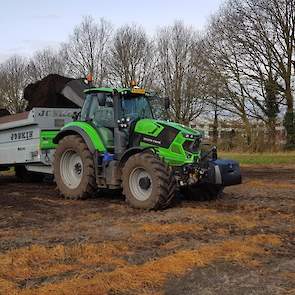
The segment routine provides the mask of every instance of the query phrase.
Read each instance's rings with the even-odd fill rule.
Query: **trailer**
[[[6,116],[0,118],[0,170],[6,170],[12,167],[16,167],[18,174],[24,174],[26,171],[36,173],[41,173],[52,174],[52,163],[55,146],[52,141],[53,139],[64,125],[73,121],[73,119],[80,109],[58,108],[35,108],[30,111],[14,115]]]

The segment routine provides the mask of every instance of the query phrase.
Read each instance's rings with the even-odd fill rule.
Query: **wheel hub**
[[[82,167],[81,163],[76,163],[74,167],[74,171],[77,175],[81,175],[82,171]]]
[[[83,173],[83,163],[81,158],[79,154],[73,150],[69,150],[65,151],[61,158],[60,163],[60,171],[63,182],[68,188],[72,189],[76,189],[80,184],[82,179]]]
[[[144,201],[148,200],[152,193],[152,189],[153,185],[152,183],[152,179],[151,175],[143,168],[139,167],[134,169],[131,173],[129,177],[129,187],[134,197],[135,198],[140,201]]]
[[[140,188],[145,189],[143,190],[148,190],[151,185],[151,181],[149,177],[143,177],[139,179],[139,184]]]

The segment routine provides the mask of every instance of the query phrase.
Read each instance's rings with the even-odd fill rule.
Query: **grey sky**
[[[159,26],[171,24],[174,20],[178,19],[182,20],[187,24],[191,25],[200,30],[206,23],[208,17],[218,9],[223,0],[143,0],[139,1],[131,0],[87,0],[87,1],[75,0],[0,0],[1,5],[0,16],[0,61],[14,54],[19,54],[29,56],[36,50],[44,48],[48,46],[58,46],[59,43],[66,40],[68,35],[71,33],[75,25],[79,24],[83,16],[90,15],[95,18],[103,17],[109,21],[116,27],[126,23],[137,23],[142,25],[148,32],[153,33]]]

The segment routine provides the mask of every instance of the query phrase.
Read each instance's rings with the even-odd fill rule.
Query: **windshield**
[[[149,98],[149,102],[155,119],[162,120],[167,120],[168,118],[168,114],[166,108],[165,110],[164,98],[162,98],[158,96],[152,96],[150,97]]]
[[[122,116],[127,118],[128,117],[132,119],[153,118],[153,115],[151,107],[149,103],[148,98],[142,95],[143,96],[138,96],[134,97],[134,96],[123,97],[121,101],[121,104]]]
[[[87,95],[81,114],[81,119],[86,121],[89,120],[97,127],[105,127],[114,128],[114,118],[113,99],[110,94],[102,93],[93,93]]]

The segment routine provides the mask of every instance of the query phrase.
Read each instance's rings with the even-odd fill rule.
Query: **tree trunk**
[[[252,142],[252,132],[250,123],[248,118],[246,114],[244,114],[246,115],[242,117],[242,121],[243,121],[246,134],[246,142],[248,147],[250,147],[250,146]]]
[[[270,118],[268,123],[267,126],[268,131],[267,138],[268,148],[271,150],[269,151],[274,151],[276,146],[276,119],[274,118]]]
[[[218,142],[218,115],[216,109],[214,112],[214,116],[213,131],[213,142],[216,146]]]
[[[287,106],[287,110],[284,119],[284,126],[286,130],[287,135],[286,142],[286,149],[294,149],[295,147],[295,122],[294,107],[293,98],[291,90],[291,89],[292,88],[287,85],[285,94],[286,96]]]

